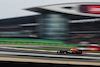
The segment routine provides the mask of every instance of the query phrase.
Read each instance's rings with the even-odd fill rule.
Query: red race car
[[[65,54],[69,53],[70,54],[82,54],[82,50],[79,50],[77,49],[72,48],[68,50],[63,50],[57,51],[57,53],[61,53]]]

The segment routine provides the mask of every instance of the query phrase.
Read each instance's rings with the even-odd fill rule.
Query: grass
[[[82,52],[93,53],[100,53],[100,51],[84,51]]]
[[[15,38],[0,38],[0,44],[14,44],[27,45],[41,45],[52,46],[56,46],[69,47],[84,47],[84,46],[72,44],[65,44],[63,41],[51,40],[37,39],[29,39]]]
[[[18,42],[42,42],[45,43],[43,42],[48,43],[65,43],[63,41],[51,40],[39,39],[28,39],[16,38],[0,38],[0,41],[3,42],[3,41],[10,42],[8,41],[13,42],[11,41]]]

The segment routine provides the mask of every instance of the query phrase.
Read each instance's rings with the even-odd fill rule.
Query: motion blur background
[[[36,38],[40,39],[41,37],[39,37],[40,31],[38,28],[42,25],[37,22],[41,19],[38,18],[42,15],[38,12],[32,12],[24,9],[28,8],[32,7],[31,8],[47,5],[68,3],[82,2],[84,1],[78,0],[79,1],[69,0],[71,1],[65,0],[60,1],[56,0],[51,0],[53,1],[47,0],[43,0],[39,1],[31,0],[30,1],[26,0],[20,0],[22,1],[18,0],[17,1],[15,0],[11,0],[7,1],[3,0],[4,1],[0,0],[1,6],[0,5],[1,10],[0,15],[1,13],[0,19],[1,17],[0,22],[0,38],[32,38],[32,39]],[[76,15],[68,14],[64,17],[66,18],[66,16],[69,20],[70,21],[66,21],[70,24],[67,27],[69,26],[68,30],[69,34],[64,41],[66,41],[67,38],[69,40],[67,41],[71,44],[79,44],[81,42],[86,42],[96,44],[100,44],[100,18],[98,17],[86,16]],[[56,38],[57,39],[54,39],[52,40],[61,40],[60,38]],[[87,1],[87,0],[83,2],[93,2],[89,0]],[[56,31],[56,33],[59,32],[64,32],[62,31]],[[42,37],[43,39],[50,39],[50,38],[43,38],[43,36]],[[95,2],[99,2],[99,0],[95,0]],[[56,37],[54,35],[50,37],[52,37]],[[62,37],[66,37],[64,36],[62,35]],[[51,40],[53,39],[52,38],[51,39]]]
[[[29,65],[36,66],[45,66],[43,67],[51,66],[55,67],[55,66],[59,67],[66,66],[72,67],[70,66],[78,67],[76,66],[82,67],[86,66],[87,67],[93,67],[100,66],[100,1],[98,0],[93,1],[89,0],[76,0],[78,1],[72,0],[0,0],[0,64],[7,65],[7,64],[16,65],[26,65],[31,66]],[[71,50],[71,48],[82,50],[82,54],[78,54],[77,55],[76,50],[74,54],[70,53],[69,54],[67,50]],[[65,49],[66,53],[60,53],[58,52]],[[26,63],[21,63],[24,62]]]

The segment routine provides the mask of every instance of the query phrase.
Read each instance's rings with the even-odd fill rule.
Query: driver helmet
[[[72,48],[71,50],[73,51],[77,51],[77,49]]]

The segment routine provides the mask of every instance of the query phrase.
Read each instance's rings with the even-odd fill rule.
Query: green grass
[[[56,46],[69,47],[84,47],[82,46],[71,44],[65,44],[63,41],[51,40],[37,39],[29,39],[15,38],[0,38],[0,44],[14,44],[27,45],[41,45],[52,46]]]
[[[0,41],[3,42],[3,41],[10,42],[8,41],[12,42],[10,41],[19,42],[39,42],[52,43],[65,43],[63,41],[51,40],[38,39],[28,39],[16,38],[0,38]]]
[[[84,51],[82,52],[93,53],[100,53],[100,51]]]

